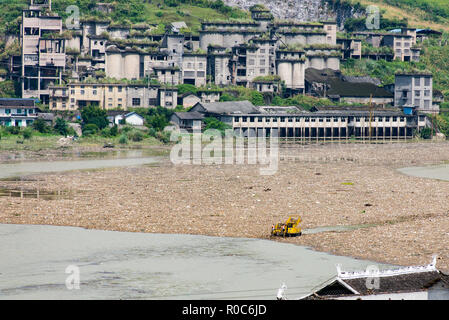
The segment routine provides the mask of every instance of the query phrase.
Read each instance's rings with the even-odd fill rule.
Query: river
[[[0,299],[274,299],[282,281],[288,285],[287,296],[299,297],[308,293],[316,286],[336,275],[336,264],[340,264],[347,270],[360,270],[376,263],[317,252],[301,246],[256,239],[211,237],[201,236],[133,233],[93,230],[69,227],[30,225],[0,225]],[[28,162],[0,165],[0,178],[6,178],[48,172],[150,164],[159,161],[155,156],[135,158],[106,159],[42,162]],[[65,273],[67,266],[76,266],[80,273],[80,288],[71,290],[66,287],[66,280],[69,275]]]

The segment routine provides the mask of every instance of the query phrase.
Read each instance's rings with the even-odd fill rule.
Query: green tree
[[[51,129],[43,119],[38,118],[33,122],[32,126],[34,129],[35,130],[41,133],[49,133]]]
[[[230,129],[233,128],[229,125],[224,123],[213,117],[208,117],[203,120],[205,125],[205,130],[211,129],[215,129],[218,130],[224,135],[226,129]]]
[[[109,122],[108,122],[106,110],[101,109],[96,106],[90,105],[82,109],[81,114],[82,119],[84,125],[93,124],[94,124],[100,129],[102,129],[108,126]]]
[[[251,94],[251,101],[254,105],[259,106],[264,105],[264,99],[263,95],[259,92],[257,91],[253,91]]]
[[[68,133],[68,125],[64,118],[57,118],[55,124],[54,128],[56,132],[66,137],[67,137]]]

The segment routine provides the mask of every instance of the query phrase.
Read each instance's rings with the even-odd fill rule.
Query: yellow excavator
[[[292,217],[288,217],[290,218],[284,223],[279,223],[275,225],[272,226],[271,236],[292,237],[301,236],[302,232],[300,226],[301,219],[299,216],[297,219]]]

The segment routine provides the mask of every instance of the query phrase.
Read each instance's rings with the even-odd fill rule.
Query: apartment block
[[[403,108],[407,108],[425,113],[439,113],[439,105],[433,105],[433,78],[431,73],[400,73],[395,76],[395,106]]]
[[[65,66],[66,57],[65,52],[65,39],[61,37],[62,27],[62,19],[48,11],[51,7],[51,1],[31,1],[30,8],[22,11],[22,20],[20,28],[20,36],[22,48],[22,98],[38,98],[44,103],[48,103],[49,99],[49,93],[48,86],[60,83]]]

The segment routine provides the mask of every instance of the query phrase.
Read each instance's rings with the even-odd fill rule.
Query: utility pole
[[[370,112],[369,125],[369,140],[371,144],[372,132],[373,109],[372,98],[372,93],[370,96],[370,110],[369,108]]]

